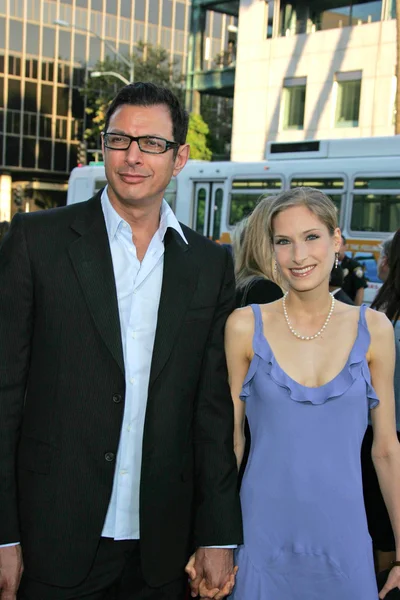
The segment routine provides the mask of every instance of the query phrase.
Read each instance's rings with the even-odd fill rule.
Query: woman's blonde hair
[[[263,277],[281,285],[281,281],[274,272],[272,249],[267,232],[267,207],[263,200],[255,207],[251,215],[239,223],[233,234],[232,238],[236,279],[236,284],[238,288],[242,288],[252,279],[256,277]],[[265,202],[269,200],[265,198]]]
[[[263,199],[260,203],[265,203],[266,219],[266,227],[271,245],[273,241],[273,224],[274,220],[278,214],[291,207],[298,206],[304,206],[314,213],[327,228],[331,236],[338,226],[337,219],[337,210],[331,199],[324,193],[314,188],[306,187],[298,187],[281,193],[276,196]]]

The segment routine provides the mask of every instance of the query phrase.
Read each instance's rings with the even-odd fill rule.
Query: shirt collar
[[[112,205],[108,196],[108,186],[106,186],[103,191],[101,197],[101,203],[104,216],[107,233],[110,240],[114,238],[118,230],[125,221],[117,212]],[[160,212],[160,222],[158,232],[159,238],[163,241],[168,228],[172,228],[176,230],[182,238],[185,243],[189,244],[184,234],[180,224],[168,203],[163,199]]]

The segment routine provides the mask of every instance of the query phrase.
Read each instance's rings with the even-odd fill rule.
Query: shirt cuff
[[[223,545],[219,546],[201,546],[201,548],[208,548],[225,549],[236,549],[237,547],[237,545]]]
[[[15,543],[1,544],[0,543],[0,548],[9,547],[13,546],[20,545],[20,542],[13,542]]]

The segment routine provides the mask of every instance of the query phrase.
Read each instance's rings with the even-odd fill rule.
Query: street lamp
[[[130,61],[124,56],[107,40],[102,37],[98,34],[94,32],[89,29],[73,24],[61,19],[57,19],[52,22],[56,25],[76,30],[80,30],[95,36],[107,46],[121,61],[129,67],[129,75],[130,81],[123,78],[125,84],[134,83],[134,65],[133,60]],[[123,77],[117,74],[117,75],[120,79]]]
[[[129,82],[125,77],[118,73],[113,71],[94,71],[90,72],[90,78],[96,78],[104,76],[112,76],[117,78],[121,80],[124,84],[129,85],[130,82]]]

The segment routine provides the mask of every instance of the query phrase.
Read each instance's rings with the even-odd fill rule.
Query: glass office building
[[[87,125],[84,100],[79,91],[94,64],[112,52],[102,40],[106,40],[122,54],[128,55],[139,41],[161,46],[169,51],[171,57],[185,73],[190,20],[191,0],[0,0],[0,221],[9,219],[16,210],[29,210],[64,203],[69,172],[77,165],[78,148]],[[227,44],[227,15],[210,12],[207,16],[207,35],[210,56],[216,55],[225,49]],[[71,26],[59,26],[54,23],[60,19]]]

